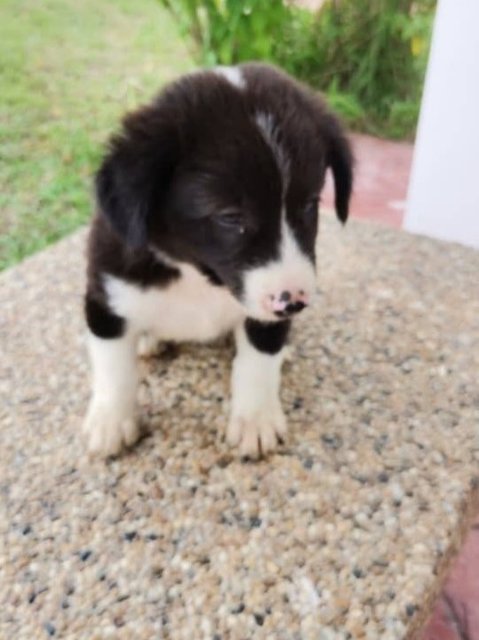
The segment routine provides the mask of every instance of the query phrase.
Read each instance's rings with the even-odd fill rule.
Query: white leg
[[[138,341],[137,354],[142,358],[149,358],[158,353],[158,349],[159,339],[152,334],[145,331],[140,337]]]
[[[279,396],[281,367],[284,356],[284,349],[275,355],[261,352],[251,345],[242,325],[236,332],[237,353],[233,363],[232,378],[232,408],[227,433],[227,441],[232,446],[239,446],[241,455],[256,457],[276,449],[278,439],[286,435],[287,427]]]
[[[136,337],[131,331],[120,338],[110,339],[99,338],[88,331],[88,347],[92,368],[92,395],[83,428],[88,440],[89,452],[105,456],[117,454],[123,445],[132,445],[138,439],[138,428],[135,411],[138,378],[136,356]]]

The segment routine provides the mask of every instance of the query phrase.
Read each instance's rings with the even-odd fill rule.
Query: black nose
[[[300,312],[306,307],[305,303],[301,301],[291,302],[287,304],[283,311],[276,311],[275,314],[279,317],[287,317]]]

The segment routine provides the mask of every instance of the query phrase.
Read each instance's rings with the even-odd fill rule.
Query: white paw
[[[268,406],[260,409],[250,415],[232,414],[227,429],[227,441],[230,446],[239,447],[240,455],[254,458],[258,458],[275,450],[280,440],[284,440],[287,432],[287,425],[285,417],[281,408],[279,405],[273,408]]]
[[[144,358],[148,358],[156,354],[158,350],[158,340],[149,334],[144,334],[139,337],[137,348],[137,352],[138,356]]]
[[[139,436],[139,430],[137,421],[134,414],[134,410],[130,411],[121,410],[117,407],[92,402],[89,407],[86,417],[83,424],[83,431],[87,438],[88,442],[88,449],[91,454],[98,455],[104,457],[118,454],[121,450],[123,446],[130,446],[135,443]]]

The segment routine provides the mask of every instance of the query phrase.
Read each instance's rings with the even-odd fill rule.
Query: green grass
[[[72,231],[89,218],[92,208],[92,176],[109,133],[116,127],[122,112],[149,98],[164,82],[192,65],[170,16],[153,0],[0,0],[0,269],[7,267]]]

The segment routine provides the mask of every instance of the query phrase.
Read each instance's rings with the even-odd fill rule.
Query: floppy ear
[[[137,248],[147,245],[149,224],[153,215],[157,213],[170,182],[176,161],[177,150],[171,128],[160,118],[157,110],[153,107],[146,107],[126,117],[123,123],[123,129],[121,133],[110,140],[110,148],[96,176],[96,195],[100,211],[108,220],[113,228],[130,247]]]
[[[332,114],[328,119],[328,149],[326,163],[332,170],[335,186],[335,206],[337,215],[341,222],[345,223],[348,217],[349,209],[349,203],[351,195],[353,182],[353,167],[354,163],[353,156],[350,144],[339,122]]]

